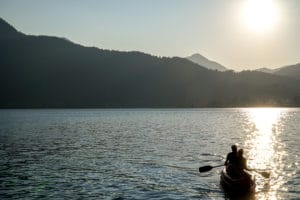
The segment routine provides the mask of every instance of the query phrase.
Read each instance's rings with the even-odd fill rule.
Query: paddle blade
[[[199,167],[199,171],[200,173],[209,171],[214,168],[211,166],[202,166],[204,167]]]
[[[270,173],[268,172],[258,172],[265,178],[269,178],[270,177]]]

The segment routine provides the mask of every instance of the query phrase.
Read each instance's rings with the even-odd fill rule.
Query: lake
[[[255,195],[247,198],[252,199],[272,200],[283,199],[300,199],[300,165],[299,161],[300,151],[300,109],[294,108],[233,108],[231,109],[4,109],[0,111],[0,199],[34,199],[38,198],[53,199],[205,199],[225,199],[224,194],[220,186],[220,173],[222,166],[205,173],[198,173],[198,167],[206,165],[218,165],[223,163],[231,145],[237,143],[239,147],[244,149],[250,168],[267,169],[271,174],[270,178],[266,179],[257,174],[257,186]]]

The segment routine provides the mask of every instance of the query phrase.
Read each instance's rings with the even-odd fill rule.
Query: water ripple
[[[244,145],[250,163],[256,161],[250,154],[254,143],[250,140],[260,135],[260,128],[248,117],[252,110],[238,109],[128,109],[121,110],[98,109],[58,110],[0,110],[0,199],[34,199],[38,198],[61,199],[220,199],[226,198],[219,184],[219,175],[221,168],[217,168],[201,175],[198,171],[199,166],[222,164],[231,144],[236,143]],[[268,181],[260,178],[261,190],[254,196],[247,199],[295,199],[299,197],[300,185],[299,155],[300,109],[286,109],[277,125],[271,128],[271,141],[276,141],[272,147],[273,158],[278,164],[276,168],[272,168],[272,178]],[[276,182],[282,183],[280,188],[274,187]]]

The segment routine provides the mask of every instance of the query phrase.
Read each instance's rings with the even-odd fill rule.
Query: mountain
[[[27,35],[19,32],[3,20],[0,20],[0,103],[1,108],[17,108],[36,107],[40,108],[77,107],[230,107],[253,106],[300,106],[300,97],[299,80],[258,72],[245,71],[238,73],[231,71],[221,72],[207,69],[186,59],[177,57],[170,58],[166,57],[158,57],[139,52],[126,52],[105,50],[92,47],[86,47],[73,43],[66,39],[56,37]]]
[[[283,76],[287,76],[295,78],[300,79],[300,63],[298,63],[298,64],[286,66],[280,68],[275,71],[274,74]]]
[[[260,68],[256,70],[261,72],[273,74],[277,75],[290,77],[300,79],[300,63],[298,63],[298,64],[286,66],[274,69],[264,68]]]
[[[256,71],[267,73],[270,73],[271,74],[275,72],[276,70],[277,69],[264,68],[260,68],[255,70]]]
[[[197,53],[192,55],[188,57],[185,58],[199,65],[207,68],[208,69],[222,71],[226,71],[227,69],[227,68],[216,62],[212,61]]]
[[[22,36],[22,33],[18,32],[14,27],[9,24],[1,18],[0,19],[0,33],[1,39],[6,39],[12,37],[14,38]]]

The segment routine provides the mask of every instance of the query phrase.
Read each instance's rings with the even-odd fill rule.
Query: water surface
[[[237,143],[244,148],[248,161],[249,166],[253,168],[268,169],[271,173],[270,179],[265,179],[257,175],[257,192],[250,199],[300,199],[300,171],[299,163],[300,149],[299,145],[300,121],[300,109],[269,108],[239,109],[56,109],[0,110],[0,199],[33,199],[37,198],[60,199],[80,199],[84,198],[93,199],[224,199],[224,195],[219,183],[219,175],[221,168],[217,168],[207,173],[199,174],[198,167],[205,165],[217,165],[224,162],[224,158],[230,149],[230,144]]]

